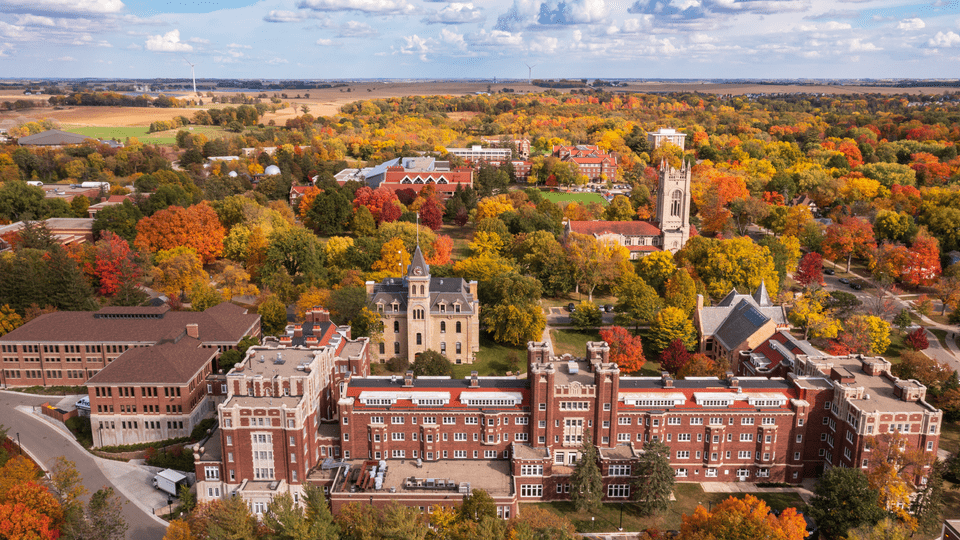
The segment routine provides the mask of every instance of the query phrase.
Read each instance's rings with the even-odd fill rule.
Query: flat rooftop
[[[422,467],[418,467],[416,460],[407,459],[405,460],[387,460],[388,467],[381,492],[389,492],[390,488],[395,488],[397,493],[444,493],[459,494],[454,490],[448,491],[440,490],[408,489],[404,488],[405,481],[412,477],[423,479],[447,480],[457,483],[469,483],[471,489],[482,489],[493,495],[510,495],[512,491],[512,483],[509,460],[445,460],[422,463]],[[363,461],[350,462],[357,467],[363,467]]]
[[[852,387],[863,387],[865,399],[850,401],[863,412],[929,412],[930,408],[916,401],[904,401],[894,395],[895,383],[891,380],[884,376],[872,376],[863,372],[861,361],[855,358],[839,357],[834,359],[833,366],[845,368],[856,380],[852,383],[841,384],[841,386]]]
[[[593,386],[596,381],[594,373],[590,371],[589,363],[585,361],[574,361],[572,358],[568,360],[563,357],[556,357],[551,360],[556,370],[555,381],[555,385],[568,385],[573,382],[577,382],[582,385]],[[572,365],[576,366],[576,373],[573,373]]]
[[[326,352],[326,348],[312,349],[286,348],[267,348],[259,346],[248,349],[248,356],[242,363],[237,365],[228,375],[242,375],[249,378],[260,376],[266,378],[272,378],[276,376],[287,378],[298,374],[305,375],[304,368],[318,368],[320,363],[315,360],[317,356]]]

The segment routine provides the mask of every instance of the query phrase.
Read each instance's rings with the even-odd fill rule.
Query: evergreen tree
[[[596,448],[592,443],[589,432],[584,432],[583,443],[580,460],[570,478],[571,484],[571,499],[577,510],[581,512],[588,511],[592,512],[599,509],[603,495],[603,487],[602,476],[598,464],[598,453]]]
[[[121,515],[121,503],[111,487],[105,487],[94,493],[88,502],[86,520],[82,533],[77,535],[77,539],[88,540],[124,540],[128,526]]]
[[[643,449],[636,467],[635,473],[633,498],[636,502],[641,514],[650,515],[667,509],[669,502],[669,498],[674,486],[674,471],[670,464],[670,449],[665,443],[658,441],[651,441],[644,444]]]
[[[304,496],[303,501],[305,509],[307,522],[309,525],[309,538],[319,540],[335,540],[339,538],[339,528],[334,522],[333,516],[328,505],[322,490],[318,485],[306,484],[304,491]]]
[[[493,499],[485,490],[479,489],[474,489],[471,494],[464,496],[462,504],[460,508],[460,519],[479,522],[485,518],[496,518],[496,505]]]
[[[48,304],[65,311],[79,311],[96,309],[96,304],[93,298],[93,291],[74,260],[70,257],[62,247],[56,246],[47,253],[43,284],[45,296],[44,304]]]
[[[943,497],[945,462],[937,460],[931,467],[924,489],[919,492],[914,500],[912,511],[921,530],[927,533],[933,533],[940,530],[944,503]]]
[[[879,492],[871,487],[865,473],[860,468],[845,468],[835,467],[827,470],[817,482],[810,506],[810,514],[822,530],[828,537],[835,538],[845,535],[849,529],[874,524],[883,517],[884,511],[879,505]]]

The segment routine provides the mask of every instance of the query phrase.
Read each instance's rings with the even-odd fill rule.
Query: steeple
[[[765,285],[765,280],[762,280],[760,287],[756,291],[753,295],[753,298],[759,306],[763,307],[767,307],[772,305],[772,304]]]
[[[408,272],[407,277],[424,277],[429,276],[430,270],[429,266],[426,262],[422,252],[419,246],[417,246],[411,259],[411,263],[408,267]]]

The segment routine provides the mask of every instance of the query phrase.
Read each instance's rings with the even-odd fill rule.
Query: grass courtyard
[[[597,193],[571,193],[544,191],[542,193],[545,198],[552,202],[565,204],[571,202],[576,202],[584,204],[592,202],[607,206],[609,203],[604,197]]]

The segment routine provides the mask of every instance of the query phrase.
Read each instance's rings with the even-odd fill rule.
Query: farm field
[[[187,129],[193,133],[202,133],[210,139],[231,135],[232,134],[216,126],[193,126],[153,133],[149,133],[147,126],[95,126],[61,125],[62,130],[96,138],[125,140],[130,137],[136,137],[141,143],[152,144],[174,144],[176,140],[176,134],[179,129]]]

